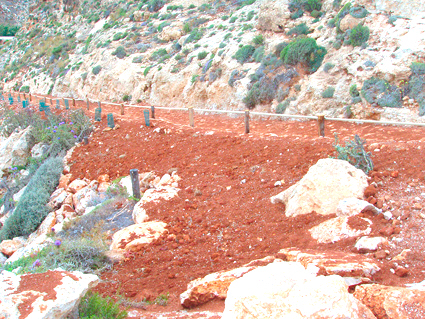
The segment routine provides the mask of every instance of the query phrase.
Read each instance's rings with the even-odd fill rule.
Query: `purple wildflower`
[[[59,239],[57,239],[54,243],[54,245],[58,247],[59,248],[61,244],[61,240]]]
[[[59,140],[60,140],[60,137],[56,138]]]
[[[75,131],[73,130],[69,131],[72,133],[75,133]]]
[[[53,130],[53,133],[56,133],[56,130]]]
[[[74,138],[78,138],[75,134],[74,137]]]
[[[57,129],[57,126],[54,126],[54,129]]]
[[[37,261],[36,259],[32,265],[33,268],[38,267],[41,265],[41,262],[38,258]]]
[[[68,123],[71,125],[73,125],[73,122]]]

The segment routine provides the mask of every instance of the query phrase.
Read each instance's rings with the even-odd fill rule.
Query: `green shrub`
[[[117,58],[122,59],[127,56],[127,54],[124,47],[123,46],[119,46],[119,48],[118,46],[114,52],[112,52],[112,55],[115,55]]]
[[[349,93],[351,97],[356,98],[354,97],[358,97],[360,96],[360,92],[358,91],[357,86],[358,85],[354,84],[350,86]]]
[[[229,21],[229,23],[233,23],[237,21],[238,17],[234,16],[232,16]]]
[[[168,53],[166,49],[162,48],[161,48],[152,53],[152,54],[149,59],[152,61],[157,61],[161,58],[167,55]]]
[[[208,54],[208,52],[204,51],[200,52],[199,51],[197,58],[198,56],[198,60],[202,60],[206,58]]]
[[[287,35],[294,35],[296,36],[304,34],[305,35],[309,33],[310,33],[310,31],[308,27],[305,23],[302,23],[292,28],[288,31]]]
[[[391,85],[385,80],[372,77],[364,82],[363,86],[361,90],[362,95],[365,99],[365,100],[371,104],[375,103],[381,107],[385,107],[402,108],[402,92],[397,86]]]
[[[351,2],[348,2],[338,13],[335,17],[334,19],[330,20],[328,25],[331,27],[337,27],[338,32],[341,32],[340,28],[339,28],[341,20],[348,14],[349,14],[351,7]]]
[[[425,72],[425,63],[413,62],[410,67],[412,73],[409,79],[408,88],[409,91],[408,94],[409,97],[414,99],[418,102],[419,106],[419,116],[425,115],[425,82],[424,78]]]
[[[261,47],[256,48],[252,56],[256,63],[257,62],[261,62],[264,56],[265,50],[264,46],[259,46]]]
[[[146,77],[151,68],[152,67],[147,67],[145,68],[143,73],[145,77]]]
[[[326,73],[334,67],[335,65],[329,62],[325,63],[325,64],[323,68]]]
[[[316,40],[308,37],[299,37],[290,42],[281,52],[280,56],[284,63],[294,65],[298,63],[302,63],[308,66],[311,72],[315,72],[320,66],[327,52],[325,48],[317,45]]]
[[[148,3],[148,8],[149,12],[156,12],[160,10],[165,4],[165,1],[163,0],[150,0]]]
[[[285,89],[284,89],[281,87],[279,87],[277,91],[277,93],[276,98],[279,103],[283,101],[289,94],[289,87],[288,87]]]
[[[0,239],[3,240],[19,236],[27,236],[37,229],[49,212],[49,210],[46,205],[49,201],[51,195],[58,184],[63,168],[62,157],[48,158],[38,169],[28,184],[23,193],[21,198],[11,216],[7,218],[0,232]]]
[[[369,28],[367,26],[363,26],[360,24],[350,30],[350,41],[351,45],[356,46],[361,46],[368,41],[370,32]]]
[[[103,298],[97,293],[93,293],[89,292],[82,300],[79,306],[79,318],[84,319],[94,319],[98,318],[111,319],[122,319],[127,318],[128,315],[126,311],[120,310],[119,305],[113,301],[110,297]]]
[[[29,86],[21,86],[20,90],[18,91],[25,93],[29,93],[30,91],[30,90]]]
[[[350,140],[346,142],[344,146],[339,145],[338,135],[335,132],[335,140],[334,147],[337,153],[337,158],[343,160],[347,161],[351,164],[357,168],[363,170],[367,174],[372,170],[374,166],[371,158],[371,154],[365,151],[364,145],[366,144],[366,140],[362,140],[357,134],[354,136],[354,140]]]
[[[15,36],[15,34],[19,31],[19,27],[18,26],[4,25],[0,25],[0,36]]]
[[[302,9],[300,9],[290,14],[290,19],[295,20],[303,16],[304,12]]]
[[[92,72],[95,76],[96,75],[99,74],[102,68],[102,67],[98,65],[98,66],[93,67]]]
[[[264,44],[264,38],[262,34],[255,36],[252,41],[254,44],[260,46]]]
[[[127,38],[128,33],[126,32],[122,33],[124,32],[119,32],[115,34],[114,35],[112,40],[115,41],[117,41],[125,38],[126,36]]]
[[[290,102],[291,101],[286,100],[284,101],[283,102],[278,104],[276,108],[276,113],[281,114],[285,113],[286,108],[289,106]]]
[[[321,1],[319,0],[290,0],[288,7],[290,12],[296,12],[300,10],[311,12],[315,10],[320,11],[322,7]]]
[[[255,51],[255,47],[251,45],[246,45],[238,49],[238,50],[233,57],[234,58],[240,63],[242,64],[251,60],[252,56]]]
[[[352,7],[349,11],[350,15],[356,18],[360,19],[365,18],[368,14],[369,12],[363,7]]]
[[[274,54],[278,57],[280,57],[281,52],[288,44],[287,42],[283,42],[276,45],[274,52]]]
[[[257,104],[266,103],[271,103],[274,98],[276,94],[277,89],[275,84],[267,77],[263,77],[261,80],[253,84],[251,88],[247,93],[243,100],[244,104],[250,109],[253,109]]]
[[[327,87],[321,94],[322,98],[332,98],[334,94],[335,90],[335,88],[331,87]]]
[[[197,28],[194,28],[190,33],[190,34],[186,39],[184,43],[185,44],[192,42],[196,42],[200,40],[203,36],[203,32]]]

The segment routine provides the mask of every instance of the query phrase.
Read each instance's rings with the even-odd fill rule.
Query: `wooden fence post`
[[[151,109],[151,118],[154,119],[155,119],[155,108],[152,104]]]
[[[87,97],[87,109],[88,111],[90,107],[89,103],[89,99]]]
[[[188,109],[189,113],[189,123],[191,127],[194,127],[194,111],[192,106],[191,105]]]
[[[130,172],[131,181],[132,183],[133,197],[140,199],[141,197],[140,190],[139,177],[139,173],[137,169],[131,169]]]
[[[245,124],[245,132],[247,135],[250,131],[249,124],[249,110],[246,110],[245,112],[245,116],[244,120]]]
[[[121,115],[124,115],[125,114],[124,109],[124,104],[122,104],[120,105],[121,111]]]
[[[318,116],[318,122],[319,136],[324,137],[325,135],[325,116],[321,114],[319,115]]]
[[[73,101],[73,107],[77,106],[76,105],[76,102],[74,98],[72,99]]]
[[[32,102],[32,96],[30,92],[29,95],[29,101]]]

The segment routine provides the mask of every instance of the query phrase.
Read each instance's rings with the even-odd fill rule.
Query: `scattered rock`
[[[67,188],[67,192],[73,193],[74,194],[88,185],[87,182],[84,181],[79,179],[76,179],[69,184]]]
[[[255,269],[230,284],[225,303],[225,308],[222,318],[227,319],[258,318],[256,319],[283,318],[356,318],[370,319],[375,318],[370,310],[348,293],[348,287],[343,278],[334,275],[328,276],[316,276],[315,270],[310,267],[306,269],[298,262],[275,262],[266,266]]]
[[[381,246],[383,245],[387,245],[388,243],[387,239],[386,239],[382,237],[371,237],[363,236],[356,242],[355,247],[359,252],[364,253],[368,252],[375,251]]]
[[[0,252],[5,255],[7,256],[11,256],[14,253],[20,248],[24,246],[25,242],[26,241],[22,238],[15,238],[11,240],[3,240],[0,244]]]
[[[372,204],[364,200],[356,198],[345,198],[338,203],[337,210],[337,216],[351,216],[359,214],[359,213],[368,211],[372,212],[376,215],[381,213],[382,211],[378,209]]]
[[[409,270],[408,269],[401,266],[397,266],[394,273],[398,276],[401,277],[405,277],[409,274]]]
[[[425,314],[425,292],[417,290],[399,287],[391,287],[374,284],[368,284],[355,287],[354,296],[369,308],[378,319],[383,319],[392,318],[403,319],[424,318]]]
[[[300,262],[306,269],[310,263],[320,269],[320,274],[333,275],[337,275],[345,277],[365,277],[370,278],[380,269],[374,260],[361,255],[332,251],[323,252],[318,250],[308,249],[301,251],[296,248],[288,248],[280,250],[276,257],[280,258],[283,260]]]
[[[271,203],[284,203],[286,207],[285,213],[287,217],[311,213],[313,211],[319,214],[324,215],[335,214],[337,211],[337,206],[340,201],[347,198],[363,198],[364,189],[368,186],[367,177],[363,171],[354,167],[346,161],[335,159],[320,159],[317,163],[310,168],[305,176],[300,181],[281,193],[271,198]]]
[[[403,251],[393,258],[392,257],[392,261],[400,261],[405,260],[407,256],[411,251],[410,249],[404,249]]]
[[[358,218],[366,225],[360,229],[352,228],[349,222],[350,218],[346,216],[344,217],[338,217],[330,219],[310,229],[309,231],[313,239],[317,240],[320,243],[331,243],[339,241],[347,238],[370,234],[371,230],[370,226],[372,223],[369,219],[363,218]]]

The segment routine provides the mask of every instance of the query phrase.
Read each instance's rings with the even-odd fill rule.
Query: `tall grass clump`
[[[58,157],[54,157],[46,160],[37,170],[25,189],[15,209],[10,217],[5,222],[0,232],[0,240],[11,239],[18,236],[27,236],[37,229],[49,212],[47,205],[51,194],[55,189],[58,184],[63,168],[62,158]]]
[[[98,318],[113,319],[122,319],[127,318],[128,314],[126,310],[120,310],[119,304],[114,302],[110,297],[103,298],[97,293],[88,292],[82,300],[79,306],[79,318],[84,319],[94,319]]]

